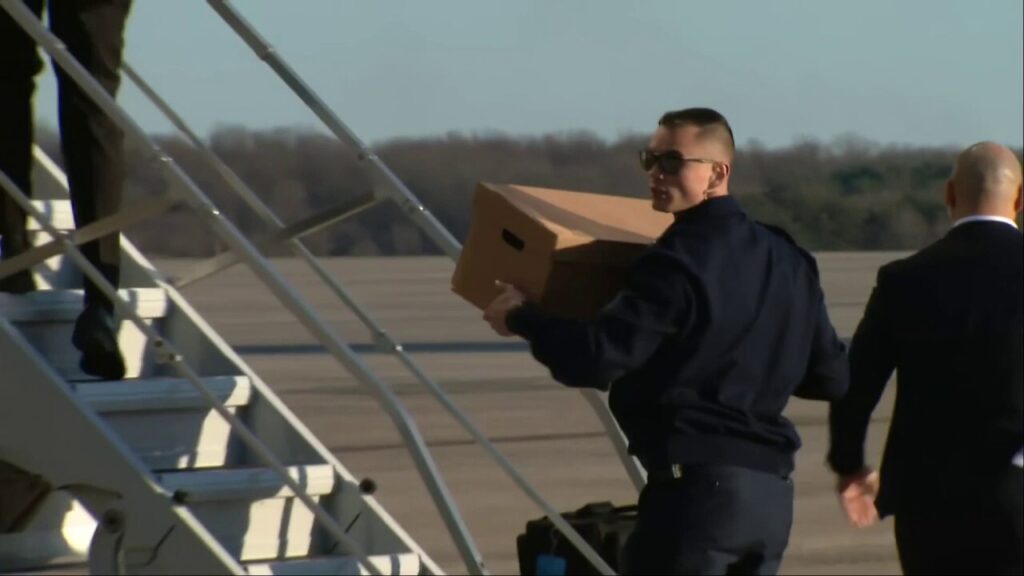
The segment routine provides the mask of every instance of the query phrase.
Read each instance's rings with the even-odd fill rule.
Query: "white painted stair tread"
[[[268,468],[193,470],[156,473],[157,479],[169,492],[180,493],[186,504],[211,501],[276,498],[289,497],[295,495],[278,473]],[[302,485],[311,496],[319,496],[328,494],[334,489],[335,479],[335,471],[329,463],[286,467],[290,476]]]
[[[245,565],[250,575],[275,575],[279,576],[310,575],[370,574],[365,567],[360,567],[355,557],[341,556],[324,556],[326,557],[307,558],[265,563],[252,563]],[[418,574],[420,567],[419,556],[414,553],[400,553],[402,554],[372,555],[368,558],[382,575]]]
[[[46,289],[52,286],[79,286],[79,270],[66,256],[58,255],[32,267],[40,290],[24,295],[0,294],[0,322],[10,321],[63,382],[50,378],[56,386],[70,386],[81,403],[101,414],[104,422],[124,446],[155,472],[144,473],[148,482],[156,481],[190,511],[223,548],[246,566],[249,574],[365,574],[369,571],[342,550],[324,551],[313,513],[295,499],[295,494],[273,470],[258,466],[231,467],[239,462],[250,460],[222,417],[210,409],[206,392],[244,419],[251,415],[246,407],[253,401],[254,385],[239,369],[220,369],[201,378],[205,391],[196,389],[189,380],[174,377],[155,364],[147,336],[130,322],[120,321],[118,343],[127,363],[127,380],[115,382],[75,382],[83,376],[77,370],[80,355],[69,342],[73,323],[82,310],[82,289]],[[36,551],[28,568],[46,570],[56,562],[80,562],[86,540],[95,524],[89,516],[76,524],[41,524],[30,534],[21,532],[8,541],[16,551]],[[146,322],[159,331],[193,320],[190,310],[177,310],[156,280],[133,280],[118,292]],[[310,457],[307,464],[287,466],[285,471],[313,498],[329,504],[338,485],[337,470],[322,459]],[[369,558],[377,571],[386,574],[418,574],[423,560],[415,553],[388,553],[393,549],[370,546],[376,553]],[[61,232],[74,229],[73,213],[67,199],[33,202]],[[271,417],[265,424],[259,411],[250,423],[272,428],[259,432],[284,437],[286,446],[305,433]],[[191,553],[160,561],[160,566],[188,570]],[[33,242],[39,244],[50,240],[40,223],[30,220]],[[159,498],[160,506],[175,506],[171,499]],[[129,510],[144,517],[149,509]],[[0,560],[0,574],[10,567]],[[124,256],[137,260],[133,249]],[[69,528],[74,528],[74,543],[69,538]]]
[[[33,322],[70,322],[75,320],[82,311],[83,293],[82,289],[70,290],[39,290],[25,294],[17,294],[0,293],[0,316],[14,322],[28,323]],[[151,288],[129,288],[119,290],[120,296],[132,304],[134,309],[141,317],[150,319],[163,318],[168,311],[169,299],[161,287]]]
[[[83,382],[75,384],[76,395],[100,413],[210,408],[206,400],[190,381],[183,378],[153,377],[119,381]],[[203,384],[216,398],[229,407],[246,406],[251,399],[252,389],[248,376],[209,376],[201,378]]]

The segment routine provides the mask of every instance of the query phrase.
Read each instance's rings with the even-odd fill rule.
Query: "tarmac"
[[[454,263],[444,257],[397,257],[393,258],[339,258],[322,260],[335,278],[384,330],[397,339],[421,368],[447,391],[449,397],[557,510],[572,511],[589,502],[610,501],[619,505],[635,502],[637,494],[600,421],[579,392],[557,384],[531,356],[522,340],[500,338],[482,321],[480,312],[449,290]],[[394,425],[366,389],[306,331],[244,267],[238,266],[181,290],[188,299],[355,476],[377,481],[376,497],[401,526],[450,574],[467,571]],[[519,574],[515,540],[527,521],[544,515],[391,353],[381,351],[359,319],[299,260],[279,259],[272,263],[352,348],[354,354],[399,396],[423,434],[490,572],[497,574]],[[784,574],[899,574],[890,519],[862,531],[847,525],[834,494],[835,478],[824,464],[827,442],[827,404],[793,399],[785,413],[796,424],[804,445],[797,455],[795,516],[789,547],[780,572]],[[816,253],[831,317],[841,338],[851,336],[867,302],[879,266],[906,253]],[[877,465],[891,412],[893,393],[891,385],[873,418],[868,440],[868,459]],[[183,274],[196,260],[161,260],[154,263],[169,276]]]

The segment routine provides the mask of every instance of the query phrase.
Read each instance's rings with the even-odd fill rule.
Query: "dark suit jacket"
[[[1007,470],[1012,456],[1023,445],[1024,342],[1022,268],[1024,261],[1022,234],[1005,222],[975,221],[955,226],[944,238],[906,259],[883,266],[850,348],[851,382],[847,397],[832,406],[830,464],[837,473],[852,473],[864,466],[864,442],[868,421],[894,369],[898,376],[898,391],[881,470],[881,488],[876,504],[882,516],[947,497],[962,495],[969,484]]]

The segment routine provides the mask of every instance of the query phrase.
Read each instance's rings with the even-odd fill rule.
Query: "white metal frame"
[[[67,235],[54,230],[7,178],[0,174],[0,184],[56,239],[49,246],[34,249],[16,261],[0,262],[0,277],[38,262],[64,248],[125,316],[147,334],[156,349],[164,351],[162,358],[190,381],[263,461],[277,472],[324,526],[351,550],[370,571],[376,573],[355,542],[342,533],[339,525],[293,480],[265,446],[209,392],[170,342],[166,342],[120,301],[115,291],[87,261],[76,247],[82,243],[158,213],[183,200],[232,249],[204,263],[179,285],[190,283],[242,260],[345,368],[370,387],[399,430],[471,573],[486,573],[483,562],[417,427],[398,399],[326,325],[320,321],[301,298],[180,169],[142,131],[27,9],[16,0],[0,0],[1,4],[81,87],[128,135],[147,145],[173,180],[178,199],[160,199],[141,210],[128,210]],[[491,442],[449,399],[443,390],[418,367],[398,343],[374,321],[301,243],[300,237],[385,200],[394,200],[447,255],[456,260],[462,247],[376,155],[355,136],[227,0],[208,0],[209,4],[343,142],[356,149],[358,158],[365,163],[374,184],[371,194],[287,228],[231,170],[211,152],[186,124],[131,67],[124,63],[123,73],[138,86],[196,147],[203,157],[276,232],[257,244],[287,243],[371,331],[379,347],[396,355],[408,369],[489,454],[600,572],[611,575],[611,569],[548,502],[529,484]],[[639,489],[645,482],[643,470],[627,452],[625,442],[600,393],[584,390],[584,396],[600,417],[634,485]]]
[[[373,190],[374,196],[392,199],[407,213],[419,227],[451,259],[458,260],[462,248],[460,244],[370,148],[366,146],[282,58],[279,54],[231,4],[229,0],[206,0],[211,6],[246,43],[296,94],[324,124],[335,137],[356,151],[358,159],[368,163],[367,167],[375,184]],[[639,492],[646,483],[646,473],[640,464],[629,454],[625,438],[610,412],[602,395],[594,390],[582,390],[583,394],[595,411],[606,430],[632,482]]]

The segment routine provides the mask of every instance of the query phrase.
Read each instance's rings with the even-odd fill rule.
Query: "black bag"
[[[600,574],[590,563],[554,525],[547,517],[527,522],[525,532],[517,537],[517,549],[521,575],[526,576],[536,576],[539,572],[543,574],[564,574],[595,575]],[[621,570],[624,547],[637,522],[637,506],[614,507],[610,502],[599,502],[585,505],[577,511],[563,514],[563,518],[594,548],[616,573]]]

